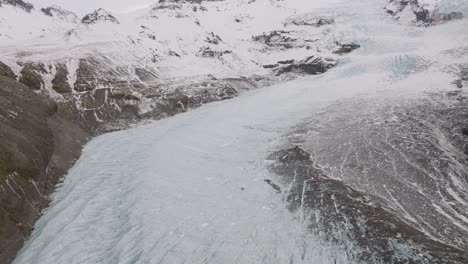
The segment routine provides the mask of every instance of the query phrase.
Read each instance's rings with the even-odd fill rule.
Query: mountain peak
[[[120,24],[120,23],[117,18],[116,18],[111,14],[107,11],[105,9],[99,8],[92,13],[88,14],[84,17],[83,16],[82,23],[85,24],[96,24],[100,22],[108,22],[116,24]]]

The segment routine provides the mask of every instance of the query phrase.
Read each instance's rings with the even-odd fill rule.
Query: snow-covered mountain
[[[0,10],[0,56],[2,61],[10,66],[21,81],[33,89],[74,107],[80,119],[94,130],[108,130],[120,125],[110,124],[124,115],[137,119],[145,115],[154,117],[164,112],[175,112],[209,101],[228,98],[246,89],[303,74],[313,74],[322,73],[334,66],[341,56],[360,46],[348,39],[342,38],[332,14],[320,13],[320,4],[305,1],[291,2],[258,0],[254,1],[237,0],[233,1],[160,1],[145,9],[126,14],[112,14],[102,9],[94,11],[80,20],[72,12],[55,7],[38,10],[25,3],[5,1]],[[175,97],[175,105],[162,97]]]
[[[145,9],[125,14],[113,14],[100,8],[80,19],[73,13],[56,6],[39,10],[20,0],[3,0],[0,10],[0,59],[10,66],[21,81],[36,90],[64,103],[74,116],[93,131],[106,131],[126,126],[129,120],[172,114],[208,101],[225,99],[253,87],[297,77],[298,75],[323,73],[332,67],[348,53],[359,47],[362,35],[349,39],[351,28],[329,11],[321,12],[322,3],[315,1],[242,0],[226,1],[160,1]],[[396,17],[400,17],[410,6],[416,17],[412,20],[421,20],[419,13],[429,13],[422,21],[442,19],[442,13],[433,11],[440,6],[436,0],[429,5],[424,1],[407,1],[391,0],[385,9]],[[461,17],[462,13],[448,14],[451,19]]]

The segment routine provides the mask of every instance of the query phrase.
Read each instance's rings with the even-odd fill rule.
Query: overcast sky
[[[154,3],[158,2],[158,0],[25,0],[31,3],[38,7],[44,7],[54,5],[58,5],[74,12],[81,16],[94,10],[99,8],[103,8],[109,11],[116,12],[124,12],[146,7]]]

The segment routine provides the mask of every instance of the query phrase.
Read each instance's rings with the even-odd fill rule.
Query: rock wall
[[[0,263],[10,263],[32,230],[34,223],[48,203],[48,197],[61,178],[79,157],[82,146],[90,139],[89,133],[63,115],[59,106],[51,100],[34,92],[29,88],[17,81],[8,69],[0,72],[0,212]]]

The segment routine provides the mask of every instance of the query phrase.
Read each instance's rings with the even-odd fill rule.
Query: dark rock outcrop
[[[407,6],[409,2],[409,0],[389,0],[389,4],[385,7],[385,10],[388,14],[393,15],[397,15],[404,10]]]
[[[229,50],[214,50],[209,47],[202,47],[196,55],[200,57],[209,58],[219,58],[223,56],[223,55],[230,54],[233,52]]]
[[[59,180],[79,156],[82,146],[88,139],[88,133],[62,116],[60,107],[49,99],[35,93],[29,88],[11,78],[0,76],[0,208],[0,263],[10,263],[32,229],[34,223],[48,203],[48,196],[54,189]]]
[[[208,80],[194,85],[190,88],[194,91],[189,94],[188,108],[195,108],[207,103],[215,101],[219,101],[229,99],[234,97],[240,93],[244,91],[251,90],[256,88],[255,84],[246,79],[242,78],[229,78],[225,79],[215,79],[208,81]]]
[[[206,37],[205,42],[206,40],[206,42],[214,45],[218,45],[221,41],[222,43],[222,39],[217,35],[212,32]]]
[[[26,11],[27,12],[29,12],[34,9],[34,7],[31,3],[25,2],[21,0],[1,0],[0,3],[0,7],[2,4],[14,6],[22,9]]]
[[[276,30],[275,31],[267,32],[257,36],[253,36],[252,38],[253,40],[261,43],[271,47],[293,48],[295,43],[297,39],[292,37],[290,34],[290,31]]]
[[[97,85],[97,79],[95,75],[95,69],[100,66],[98,64],[95,60],[80,59],[78,68],[76,72],[77,78],[74,84],[74,89],[79,92],[90,91],[95,89]]]
[[[41,10],[46,16],[55,17],[56,17],[67,20],[71,22],[79,22],[79,20],[78,16],[74,13],[68,10],[66,10],[58,6],[50,6],[52,7],[42,8]]]
[[[0,76],[8,77],[11,78],[16,79],[17,77],[14,73],[9,66],[0,61]]]
[[[120,24],[120,23],[117,18],[116,18],[111,14],[105,10],[101,8],[101,9],[96,10],[92,13],[88,14],[82,19],[82,23],[90,25],[90,24],[94,24],[102,22],[108,22],[116,24]]]
[[[292,162],[298,162],[306,164],[312,164],[311,155],[307,152],[298,146],[292,147],[294,148],[280,150],[271,154],[268,158],[268,159],[273,160],[277,160],[283,163]]]
[[[318,40],[314,38],[310,38],[306,32],[302,31],[275,30],[268,32],[262,33],[261,35],[253,36],[252,39],[253,40],[260,43],[265,45],[270,49],[282,49],[303,48],[310,49],[312,43]]]
[[[338,43],[338,42],[336,43],[337,47],[333,52],[335,54],[342,55],[350,53],[355,50],[361,47],[359,44],[351,43]]]
[[[157,80],[158,77],[157,74],[150,69],[139,68],[135,68],[135,73],[141,81],[145,82],[149,82]]]
[[[70,93],[72,92],[72,88],[68,82],[68,70],[65,64],[57,64],[56,67],[56,74],[53,80],[52,81],[52,87],[56,92],[61,93]]]
[[[44,82],[43,77],[40,75],[48,72],[43,64],[27,63],[25,63],[20,73],[21,75],[19,79],[19,81],[28,87],[33,90],[39,90],[44,86]]]
[[[276,75],[280,75],[288,73],[303,74],[309,74],[314,75],[324,73],[336,65],[335,61],[331,59],[323,58],[316,56],[312,56],[302,60],[298,61],[294,61],[289,64],[283,64],[273,71],[275,71]]]
[[[464,136],[468,136],[468,127],[465,127],[461,129],[461,131]]]

